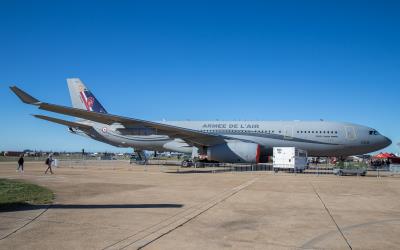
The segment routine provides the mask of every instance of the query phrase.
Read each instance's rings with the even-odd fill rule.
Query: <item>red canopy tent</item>
[[[375,157],[373,158],[383,159],[387,159],[392,157],[392,155],[388,153],[384,153],[382,152],[378,154],[372,157]]]
[[[376,155],[372,157],[374,158],[381,159],[388,159],[393,163],[400,163],[400,157],[398,157],[394,154],[392,153],[382,153],[382,152]]]

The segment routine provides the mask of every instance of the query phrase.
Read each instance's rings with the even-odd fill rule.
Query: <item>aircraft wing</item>
[[[33,115],[34,117],[52,122],[67,126],[72,128],[76,128],[85,131],[87,131],[92,129],[92,126],[91,126],[84,124],[68,121],[56,118],[46,116],[42,115]]]
[[[101,113],[68,107],[42,102],[23,91],[15,86],[9,88],[25,103],[37,106],[39,109],[89,120],[96,122],[110,125],[113,124],[120,124],[129,129],[150,128],[154,130],[156,135],[157,134],[167,135],[172,138],[179,138],[185,140],[188,144],[199,147],[200,146],[210,146],[218,144],[225,143],[225,139],[230,139],[223,136],[206,133],[200,131],[174,126],[160,123],[114,115]]]

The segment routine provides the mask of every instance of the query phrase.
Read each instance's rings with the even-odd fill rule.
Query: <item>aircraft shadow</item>
[[[23,203],[11,203],[7,204],[0,205],[0,212],[24,211],[43,209],[50,209],[48,210],[55,209],[127,209],[148,208],[180,208],[184,206],[181,204],[87,204],[89,205],[83,204],[62,204],[40,205],[35,205]]]

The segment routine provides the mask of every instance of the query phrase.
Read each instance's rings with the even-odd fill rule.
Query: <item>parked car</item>
[[[366,174],[366,169],[362,168],[334,168],[333,171],[334,174],[337,175],[341,176],[346,175],[350,175],[365,176]]]

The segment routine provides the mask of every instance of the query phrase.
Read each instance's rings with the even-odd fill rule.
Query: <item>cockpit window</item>
[[[369,133],[369,135],[379,135],[378,131],[374,130],[370,130]]]

